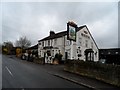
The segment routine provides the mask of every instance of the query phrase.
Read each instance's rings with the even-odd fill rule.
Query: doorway
[[[94,61],[94,51],[91,49],[87,49],[84,51],[85,55],[85,60],[88,61]]]

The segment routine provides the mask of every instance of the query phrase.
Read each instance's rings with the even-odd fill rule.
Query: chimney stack
[[[54,31],[50,31],[50,36],[56,35],[55,34],[55,32]]]

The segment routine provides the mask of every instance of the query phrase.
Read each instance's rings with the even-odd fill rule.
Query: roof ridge
[[[53,36],[48,36],[40,40],[37,41],[39,41],[48,40],[61,37],[67,35],[67,30],[65,31],[63,31],[55,33]],[[84,26],[85,27],[87,26],[85,25],[78,27],[77,31],[81,30]]]

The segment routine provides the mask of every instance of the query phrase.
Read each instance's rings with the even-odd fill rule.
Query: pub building
[[[99,56],[99,52],[98,47],[88,28],[86,25],[80,26],[78,27],[73,21],[69,21],[67,24],[67,29],[63,31],[55,33],[54,31],[50,31],[48,36],[38,41],[38,56],[39,58],[43,58],[45,59],[45,63],[53,63],[54,57],[55,59],[56,54],[61,54],[62,56],[62,61],[66,60],[67,59],[74,60],[74,59],[78,60],[91,61],[96,61],[94,62],[98,61]]]

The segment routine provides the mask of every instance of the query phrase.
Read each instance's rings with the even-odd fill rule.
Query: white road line
[[[13,75],[10,70],[9,70],[7,66],[5,68],[7,69],[11,76],[13,76]]]

